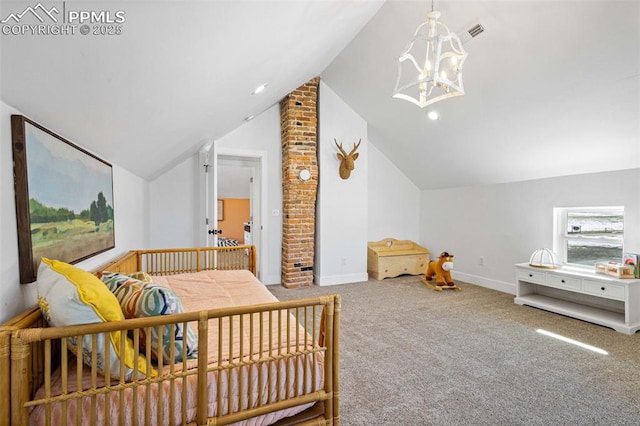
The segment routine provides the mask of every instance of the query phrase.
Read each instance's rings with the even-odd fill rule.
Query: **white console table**
[[[585,269],[565,267],[557,269],[544,269],[532,267],[524,263],[516,265],[517,279],[515,303],[535,307],[612,328],[619,332],[633,334],[640,329],[640,279],[620,279]]]

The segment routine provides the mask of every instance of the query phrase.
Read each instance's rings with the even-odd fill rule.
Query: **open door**
[[[217,205],[217,159],[215,143],[208,143],[199,151],[199,177],[201,190],[199,200],[200,200],[199,229],[199,241],[201,246],[212,247],[217,246],[218,235],[219,231],[217,226],[218,222]]]

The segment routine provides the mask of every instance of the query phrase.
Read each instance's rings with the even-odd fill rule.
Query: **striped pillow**
[[[119,273],[113,273],[106,271],[96,273],[96,275],[101,279],[101,281],[106,284],[110,291],[113,293],[121,286],[128,284],[145,283],[151,283],[152,281],[151,277],[145,272],[136,272],[127,274],[127,275]]]
[[[121,306],[125,318],[136,318],[183,313],[184,309],[179,298],[170,288],[134,279],[122,274],[113,274],[103,273],[101,278],[113,292]],[[185,333],[185,325],[181,323],[174,326],[174,346],[173,355],[176,362],[183,362],[183,348],[186,341],[186,358],[195,358],[197,354],[197,336],[187,324]],[[172,352],[170,343],[171,333],[171,325],[150,327],[151,337],[151,351],[153,358],[157,360],[162,352],[163,362],[169,360]],[[146,351],[146,333],[143,328],[140,333],[140,345],[142,351]],[[162,333],[162,348],[159,347],[160,335]]]

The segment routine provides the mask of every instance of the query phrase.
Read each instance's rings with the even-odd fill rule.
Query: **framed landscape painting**
[[[21,283],[35,282],[37,269],[41,258],[45,257],[71,263],[75,263],[115,247],[112,166],[108,163],[21,115],[11,115],[14,168],[20,278]]]

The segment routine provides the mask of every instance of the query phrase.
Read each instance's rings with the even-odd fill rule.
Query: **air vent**
[[[484,32],[484,28],[481,24],[477,24],[475,25],[466,31],[471,35],[471,37],[475,37]]]
[[[485,31],[484,27],[477,21],[473,21],[456,32],[459,36],[463,45],[479,35]]]

